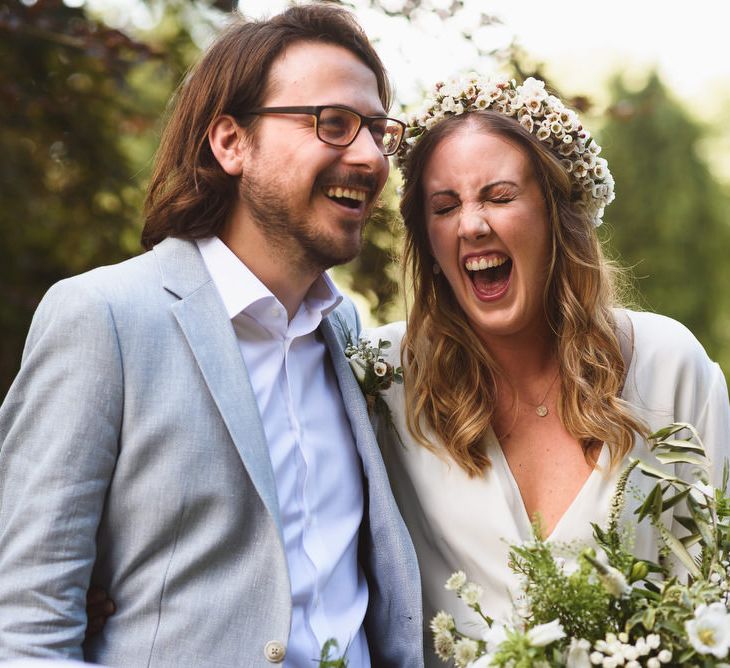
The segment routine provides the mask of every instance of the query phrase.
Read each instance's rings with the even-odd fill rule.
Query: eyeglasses
[[[288,107],[265,107],[253,109],[246,113],[253,115],[272,114],[302,114],[311,115],[315,120],[314,126],[317,138],[327,144],[339,147],[346,147],[354,142],[363,124],[367,126],[377,146],[384,156],[394,155],[401,144],[406,124],[398,120],[382,116],[365,116],[349,108],[340,106],[290,106]]]

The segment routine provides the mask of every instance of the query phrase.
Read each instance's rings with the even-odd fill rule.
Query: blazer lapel
[[[194,242],[169,238],[154,248],[162,275],[163,287],[180,298],[172,307],[172,311],[183,332],[210,392],[253,483],[282,535],[275,480],[268,447],[255,396],[230,320],[217,290]]]
[[[366,400],[345,355],[344,350],[335,330],[336,325],[329,318],[325,318],[321,323],[320,328],[330,353],[332,363],[339,385],[346,411],[348,415],[355,439],[356,446],[363,462],[365,476],[370,477],[371,467],[378,464],[380,457],[378,447],[369,417]]]

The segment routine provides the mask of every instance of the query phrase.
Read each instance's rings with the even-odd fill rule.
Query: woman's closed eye
[[[432,213],[435,215],[445,215],[457,208],[458,204],[449,204],[451,205],[446,205],[433,208]]]
[[[459,199],[453,196],[444,196],[445,194],[431,198],[430,206],[433,215],[445,215],[457,208],[460,204]]]

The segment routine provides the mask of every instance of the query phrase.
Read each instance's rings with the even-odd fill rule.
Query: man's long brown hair
[[[347,48],[374,72],[380,97],[385,109],[390,107],[391,91],[387,75],[380,59],[360,27],[348,11],[330,4],[313,4],[291,8],[267,20],[251,21],[236,16],[188,74],[172,100],[167,124],[162,136],[145,202],[145,222],[141,243],[147,250],[169,236],[192,239],[213,236],[221,231],[237,198],[238,178],[225,173],[216,160],[208,143],[207,133],[215,120],[223,114],[229,114],[250,126],[256,121],[245,112],[262,104],[266,94],[271,66],[287,47],[298,42],[327,43]]]

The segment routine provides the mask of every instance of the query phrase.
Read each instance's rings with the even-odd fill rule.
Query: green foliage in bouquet
[[[568,635],[594,640],[604,637],[608,631],[618,632],[620,609],[626,604],[619,598],[615,598],[603,587],[596,587],[595,578],[596,571],[588,551],[579,556],[577,571],[567,574],[553,556],[550,546],[542,540],[535,540],[532,544],[511,548],[510,567],[524,578],[526,595],[530,603],[532,621],[537,624],[547,623],[556,618],[560,619],[564,630]]]
[[[659,463],[690,465],[696,479],[687,481],[668,471],[633,458],[619,478],[606,528],[592,525],[597,550],[586,546],[579,554],[575,569],[568,571],[536,528],[531,542],[510,548],[510,567],[523,578],[524,599],[514,611],[519,623],[506,628],[494,623],[478,604],[480,588],[459,571],[446,583],[486,623],[482,638],[472,638],[457,630],[452,616],[442,611],[431,622],[437,656],[460,667],[481,668],[488,666],[563,666],[581,668],[593,665],[659,668],[663,666],[725,667],[730,645],[730,618],[727,607],[730,596],[730,500],[726,495],[729,468],[725,464],[721,489],[709,485],[709,465],[699,436],[691,424],[675,423],[651,435],[651,447]],[[657,481],[635,512],[639,521],[651,522],[664,544],[657,563],[637,559],[632,553],[630,536],[619,527],[629,476],[635,469]],[[672,519],[684,528],[684,535],[678,537],[663,523],[662,514],[673,508]]]

